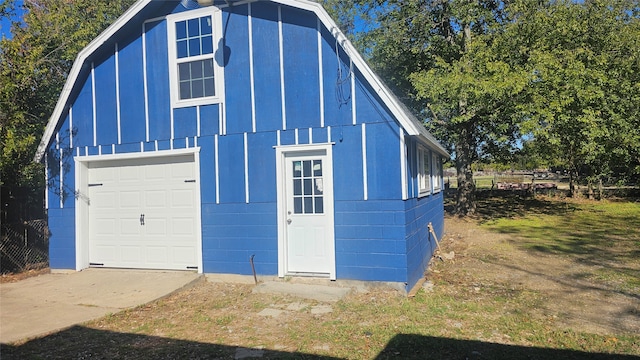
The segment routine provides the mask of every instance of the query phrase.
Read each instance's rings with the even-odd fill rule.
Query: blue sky
[[[8,38],[12,37],[10,30],[12,20],[19,20],[22,15],[22,5],[24,1],[20,0],[15,1],[16,7],[16,12],[13,17],[5,17],[3,16],[0,20],[0,37],[4,36]],[[3,3],[7,0],[1,0]]]

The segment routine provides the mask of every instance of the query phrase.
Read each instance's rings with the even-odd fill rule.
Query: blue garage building
[[[222,1],[201,8],[194,0],[172,1],[140,0],[78,55],[43,136],[36,159],[46,163],[48,188],[46,195],[50,232],[50,268],[79,270],[89,267],[106,267],[195,270],[206,273],[251,274],[250,257],[254,256],[256,272],[264,275],[303,276],[397,282],[409,289],[422,277],[436,245],[426,227],[431,221],[439,237],[443,230],[442,162],[449,154],[382,83],[320,5],[306,0]]]

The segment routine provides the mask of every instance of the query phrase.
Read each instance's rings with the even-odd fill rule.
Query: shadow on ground
[[[233,359],[252,358],[275,359],[340,359],[335,357],[305,353],[269,350],[248,349],[225,345],[182,340],[135,334],[120,333],[77,326],[66,330],[19,345],[1,345],[0,353],[3,359],[25,359],[36,358],[59,359]],[[640,359],[638,356],[613,354],[591,353],[578,351],[507,345],[470,340],[463,340],[408,334],[397,334],[374,359],[567,359],[602,359]],[[360,353],[361,349],[353,348],[353,355]]]
[[[616,359],[640,359],[639,356],[614,354],[591,353],[569,350],[509,345],[470,340],[463,340],[447,338],[441,338],[411,334],[399,334],[394,337],[376,359],[507,359],[564,359],[568,360],[581,359],[611,360]]]

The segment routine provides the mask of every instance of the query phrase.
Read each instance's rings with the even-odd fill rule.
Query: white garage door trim
[[[75,220],[76,270],[81,270],[89,267],[89,227],[88,184],[89,163],[100,161],[104,161],[161,158],[166,157],[189,155],[193,155],[195,172],[196,188],[195,218],[196,226],[196,254],[198,273],[202,273],[203,266],[202,251],[202,235],[201,226],[200,163],[199,154],[200,148],[190,148],[188,149],[168,150],[143,153],[134,153],[88,156],[78,156],[74,158],[75,164],[75,182],[76,186],[75,193],[76,203]]]

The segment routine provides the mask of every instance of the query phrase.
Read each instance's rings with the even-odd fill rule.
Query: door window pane
[[[313,198],[311,197],[304,197],[304,213],[306,214],[313,213]]]
[[[302,195],[302,180],[300,179],[295,179],[293,180],[294,188],[294,195]]]
[[[322,176],[322,160],[314,160],[313,163],[313,170],[314,174],[313,175],[318,177],[321,176]]]
[[[303,162],[303,173],[304,177],[310,177],[311,175],[311,161],[307,161],[309,160]]]
[[[301,177],[301,167],[302,169],[301,161],[294,161],[293,164],[293,176],[294,178],[298,178]]]
[[[311,195],[312,193],[312,179],[304,179],[304,195]]]

